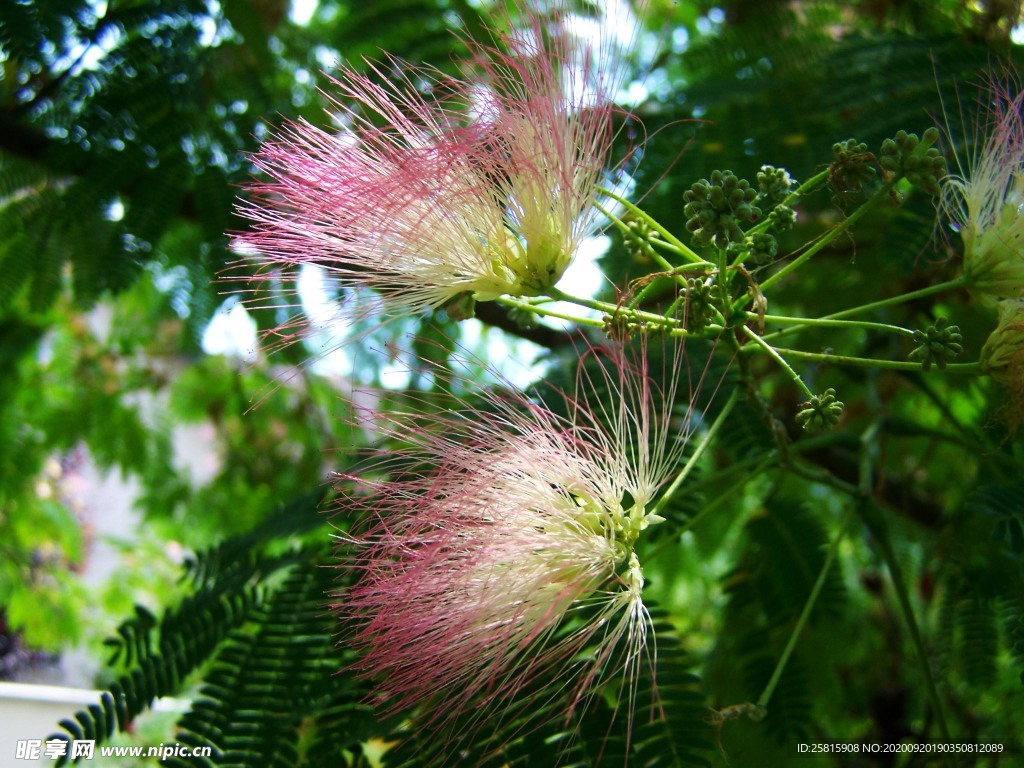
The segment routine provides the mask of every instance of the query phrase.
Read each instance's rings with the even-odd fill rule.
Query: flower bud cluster
[[[788,172],[784,169],[769,165],[763,165],[756,175],[756,179],[761,195],[774,202],[781,202],[791,191],[795,183]]]
[[[795,225],[797,217],[796,210],[788,206],[780,205],[774,208],[769,214],[770,228],[779,233],[792,229]]]
[[[831,186],[838,192],[858,192],[876,176],[875,157],[869,152],[866,144],[852,138],[842,142],[838,142],[833,145],[832,150],[835,158],[829,167],[830,174],[829,179]]]
[[[684,323],[687,330],[692,333],[698,334],[702,332],[712,323],[718,320],[721,314],[722,300],[721,293],[713,278],[690,278],[686,280],[685,297],[685,312]]]
[[[798,424],[805,429],[825,429],[836,425],[840,421],[845,407],[843,402],[837,400],[835,388],[827,388],[823,394],[812,396],[809,401],[800,404],[800,409],[795,417]]]
[[[758,267],[767,265],[774,260],[778,252],[778,243],[776,237],[768,232],[757,232],[752,235],[746,236],[741,243],[733,243],[729,245],[728,251],[732,260],[741,255],[744,264],[750,267]]]
[[[754,204],[758,196],[758,191],[752,188],[747,180],[738,178],[732,171],[722,171],[714,170],[709,180],[703,179],[695,183],[683,196],[685,204],[684,213],[687,217],[686,227],[692,234],[695,241],[702,245],[714,244],[720,248],[727,248],[730,242],[742,241],[743,233],[740,224],[756,221],[762,216],[761,209]]]
[[[900,130],[893,139],[886,139],[882,144],[878,162],[885,171],[905,177],[910,183],[928,193],[938,195],[940,191],[939,180],[945,177],[947,172],[945,160],[937,148],[932,146],[938,139],[938,130],[934,127],[926,130],[920,140],[916,134]]]
[[[632,257],[636,259],[642,259],[647,257],[651,247],[649,240],[652,231],[647,221],[640,218],[630,218],[625,221],[626,228],[622,232],[625,245]]]
[[[947,318],[939,318],[934,325],[928,327],[925,331],[915,330],[913,334],[914,341],[919,344],[909,355],[909,360],[922,362],[922,369],[928,372],[933,364],[940,369],[944,369],[947,363],[953,360],[963,352],[962,335],[957,325],[949,325]]]

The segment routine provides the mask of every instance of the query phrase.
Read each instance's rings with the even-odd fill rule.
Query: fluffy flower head
[[[346,312],[356,318],[375,313],[394,318],[441,307],[464,294],[483,301],[503,295],[532,296],[544,293],[562,276],[595,219],[593,202],[613,144],[612,97],[617,78],[597,65],[608,57],[579,53],[581,43],[553,20],[529,14],[522,29],[497,37],[493,48],[468,40],[471,75],[460,81],[391,60],[364,73],[342,68],[332,79],[331,106],[341,128],[330,132],[304,121],[285,125],[252,158],[264,180],[252,183],[240,211],[254,226],[234,239],[237,249],[258,254],[266,265],[260,276],[277,279],[310,262],[324,267],[342,288],[371,288],[349,302]]]
[[[952,175],[944,181],[943,206],[953,224],[960,232],[964,246],[964,268],[969,290],[991,304],[1001,298],[1017,298],[1024,294],[1024,114],[1024,90],[1014,94],[1005,87],[991,87],[992,108],[988,133],[974,157],[958,175]]]
[[[662,519],[651,511],[652,498],[677,467],[689,433],[689,420],[671,423],[668,412],[676,389],[672,372],[664,393],[653,386],[647,363],[616,349],[591,352],[575,397],[569,397],[567,415],[523,396],[487,395],[485,407],[454,416],[387,416],[384,431],[388,437],[412,446],[404,455],[391,454],[376,470],[390,470],[378,481],[349,477],[369,492],[345,498],[343,509],[372,521],[349,544],[360,580],[343,596],[338,610],[355,625],[352,643],[363,652],[358,668],[376,681],[382,705],[395,711],[434,702],[426,716],[441,725],[509,701],[522,691],[540,686],[547,698],[568,690],[568,714],[585,705],[596,687],[615,674],[623,674],[631,714],[638,672],[645,657],[650,620],[642,599],[643,573],[635,545],[643,530]],[[612,405],[597,400],[594,385],[610,393]]]

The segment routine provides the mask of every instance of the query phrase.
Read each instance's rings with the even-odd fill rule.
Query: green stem
[[[830,569],[836,557],[841,542],[845,535],[850,523],[850,516],[847,515],[835,537],[809,596],[805,603],[770,679],[756,703],[757,706],[766,709],[774,692],[795,649],[801,635],[826,581]]]
[[[600,188],[600,192],[620,204],[632,215],[644,221],[663,238],[677,250],[678,255],[694,263],[706,264],[706,261],[690,248],[683,243],[652,217],[627,199],[605,188]],[[616,216],[614,220],[618,220]]]
[[[681,248],[674,244],[658,238],[651,235],[648,239],[652,245],[680,256],[692,262],[688,267],[692,269],[709,268],[713,266],[704,260],[700,262],[693,262],[691,257],[693,253],[691,249],[687,248]]]
[[[685,297],[685,293],[690,289],[684,274],[688,272],[706,272],[710,267],[710,265],[697,264],[688,264],[678,267],[672,268],[671,273],[668,277],[674,277],[677,285],[681,288],[680,297]],[[657,284],[654,280],[650,280],[644,288],[629,301],[629,307],[632,309],[642,304],[643,300],[657,288]],[[656,277],[660,275],[655,274],[650,277]]]
[[[870,496],[865,496],[864,492],[870,483],[865,473],[866,462],[861,462],[859,485],[855,486],[835,478],[829,472],[812,470],[795,465],[788,467],[790,471],[811,481],[829,485],[848,495],[861,498],[863,502],[858,507],[863,522],[871,534],[890,574],[904,618],[908,626],[925,681],[929,700],[944,738],[949,740],[949,733],[928,660],[926,650],[899,566],[898,561],[881,514],[872,514]]]
[[[740,350],[742,351],[748,348],[758,348],[762,349],[778,363],[787,373],[793,382],[810,398],[814,397],[815,393],[810,390],[800,377],[778,351],[745,325],[740,328],[758,347],[745,347]]]
[[[706,475],[695,481],[687,488],[688,492],[695,493],[706,487],[718,484],[735,475],[742,475],[749,478],[754,476],[762,470],[761,464],[772,464],[779,460],[773,451],[769,456],[756,456],[736,463]],[[688,522],[686,528],[691,527]],[[743,486],[739,482],[737,486]]]
[[[779,456],[774,450],[766,455],[758,456],[743,460],[707,475],[689,485],[687,489],[688,493],[696,493],[707,487],[718,485],[737,475],[747,478],[757,477],[779,462]],[[664,542],[650,552],[648,556],[652,559],[658,556],[665,547],[678,540],[678,537],[694,528],[707,517],[709,513],[745,487],[745,482],[737,482],[730,485],[725,491],[703,506],[700,512],[687,520],[677,532],[677,536]],[[846,434],[833,432],[803,439],[790,446],[790,450],[794,453],[816,450],[847,438]],[[826,482],[831,476],[825,478],[818,475],[797,471],[796,474],[800,474],[815,482]],[[856,489],[852,486],[845,485],[836,489],[846,493],[854,493]],[[793,471],[794,467],[790,465],[789,470]]]
[[[552,300],[572,303],[584,307],[606,313],[611,313],[623,311],[621,307],[612,303],[588,298],[575,296],[567,293],[553,286],[546,291],[548,295]],[[628,313],[633,316],[637,316],[651,313],[639,313],[633,310],[628,310]],[[658,315],[651,315],[663,321],[666,319]]]
[[[719,255],[718,270],[713,279],[719,288],[723,298],[722,305],[720,310],[724,320],[723,324],[727,325],[729,319],[733,313],[733,304],[726,298],[730,296],[729,284],[732,276],[729,272],[729,261],[726,249],[719,249]]]
[[[776,339],[782,336],[801,330],[803,327],[818,324],[822,321],[832,321],[911,301],[944,292],[961,288],[967,284],[966,278],[962,276],[957,278],[914,291],[826,315],[816,321],[806,320],[795,323],[791,326],[765,336],[764,338]]]
[[[630,228],[616,215],[599,204],[595,203],[595,208],[608,218],[619,230],[628,235],[632,234]],[[644,244],[650,246],[644,249],[644,253],[654,260],[663,270],[672,271],[674,268],[672,264],[654,250],[653,244],[648,241]]]
[[[639,323],[648,323],[664,327],[672,336],[685,337],[689,335],[687,331],[681,327],[677,320],[654,313],[633,309],[627,309],[611,303],[582,297],[577,297],[564,292],[556,287],[548,289],[548,296],[554,300],[572,303],[613,316],[617,315],[624,316]],[[709,326],[708,331],[721,331],[721,327]],[[599,324],[603,327],[603,322]]]
[[[838,319],[857,314],[869,312],[873,310],[903,303],[932,295],[938,293],[961,288],[968,284],[965,275],[960,277],[908,293],[903,294],[845,310],[825,316],[823,319]]]
[[[562,312],[540,305],[508,297],[500,297],[496,301],[502,305],[541,316],[565,320],[576,324],[599,328],[604,328],[604,323],[601,319],[583,317]]]
[[[642,305],[643,301],[655,290],[656,282],[652,280],[645,286],[634,296],[630,300],[628,304],[629,309],[633,310]]]
[[[897,179],[893,179],[883,185],[863,204],[845,219],[823,235],[795,259],[784,266],[761,283],[761,291],[766,290],[773,284],[800,267],[808,260],[827,246],[841,234],[851,227],[876,203],[889,194]]]
[[[914,334],[912,330],[885,323],[836,319],[830,316],[814,319],[798,318],[774,315],[764,315],[762,319],[754,313],[747,312],[749,319],[787,325],[818,327],[858,328],[877,330],[896,333],[913,339]],[[782,330],[760,337],[767,341],[782,335],[791,329]]]
[[[858,487],[837,478],[827,470],[814,466],[808,465],[804,462],[794,462],[786,467],[787,471],[811,482],[829,486],[840,492],[854,497],[858,496]]]
[[[812,353],[799,350],[771,347],[764,344],[776,354],[771,355],[777,359],[777,355],[783,355],[788,358],[793,358],[822,363],[891,370],[914,371],[923,371],[921,363],[909,361],[900,361],[882,360],[854,357],[829,353]],[[947,373],[977,375],[983,373],[979,362],[973,363],[948,364],[943,368],[935,368]],[[760,349],[747,345],[740,349],[741,353],[750,354]],[[760,338],[748,331],[748,334]]]
[[[697,447],[673,481],[649,512],[657,516],[671,498],[679,489],[703,454],[738,400],[739,388],[733,390],[722,409],[708,430],[702,437]]]

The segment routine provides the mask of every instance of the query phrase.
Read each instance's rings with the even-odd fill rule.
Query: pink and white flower
[[[263,179],[250,184],[239,212],[252,222],[252,230],[234,236],[235,250],[257,254],[263,265],[256,280],[287,281],[304,263],[322,266],[341,288],[370,288],[347,297],[345,315],[356,319],[373,314],[389,319],[429,311],[466,295],[478,300],[543,294],[561,277],[596,218],[594,203],[613,143],[613,97],[618,75],[605,72],[607,56],[587,53],[561,23],[529,15],[522,30],[497,36],[494,49],[467,40],[473,76],[460,81],[390,60],[363,73],[344,68],[332,78],[331,108],[341,127],[329,131],[303,121],[286,124],[252,158]]]
[[[436,726],[507,703],[527,689],[551,698],[567,691],[567,716],[580,712],[600,685],[614,676],[623,677],[622,694],[631,724],[638,676],[648,660],[650,619],[643,601],[644,578],[636,544],[647,526],[663,521],[651,508],[656,494],[677,469],[690,432],[690,420],[669,420],[679,366],[665,371],[663,392],[652,383],[652,372],[642,353],[634,358],[618,347],[587,352],[575,395],[567,398],[568,416],[524,395],[485,394],[484,406],[452,414],[381,414],[383,436],[407,449],[389,452],[364,472],[343,477],[361,490],[344,496],[341,507],[346,516],[370,521],[344,542],[359,579],[341,598],[337,609],[353,628],[350,643],[363,653],[356,669],[376,682],[380,703],[389,712],[433,703],[423,717]],[[603,389],[609,403],[592,394]]]
[[[991,121],[974,157],[961,166],[961,174],[949,176],[944,182],[943,209],[962,236],[964,247],[964,269],[970,291],[989,303],[1024,296],[1024,112],[1024,90],[1015,94],[1006,86],[993,85],[987,95],[991,98]]]

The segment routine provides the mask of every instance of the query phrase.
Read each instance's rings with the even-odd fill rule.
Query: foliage
[[[306,20],[287,2],[19,0],[0,4],[0,497],[0,623],[30,647],[56,649],[85,635],[113,634],[102,699],[61,723],[61,738],[109,738],[165,694],[185,694],[191,705],[174,732],[179,743],[214,747],[210,761],[168,758],[167,765],[423,765],[455,749],[471,765],[548,765],[783,765],[798,740],[999,742],[1019,752],[1024,725],[1024,446],[1003,418],[1004,390],[972,366],[996,321],[994,311],[962,291],[960,239],[936,225],[934,184],[942,158],[970,157],[988,106],[981,86],[1024,64],[1010,33],[1020,22],[1018,4],[959,2],[648,2],[644,11],[642,100],[618,132],[644,213],[609,229],[611,245],[599,262],[608,282],[597,309],[609,332],[723,334],[710,363],[702,341],[689,343],[687,385],[702,380],[694,441],[681,458],[689,473],[642,552],[656,631],[657,694],[643,679],[631,732],[612,685],[594,698],[580,728],[566,722],[561,700],[524,697],[495,724],[455,723],[445,739],[371,706],[372,681],[356,676],[326,604],[346,582],[329,539],[354,521],[327,518],[326,476],[358,466],[368,434],[353,411],[392,369],[412,366],[379,353],[408,337],[417,356],[442,369],[474,345],[444,313],[389,329],[368,329],[343,372],[306,363],[324,349],[294,344],[273,357],[208,354],[203,334],[246,283],[216,283],[232,262],[227,233],[245,228],[233,205],[260,139],[286,118],[323,124],[325,69],[388,52],[456,74],[460,39],[499,14],[485,4],[438,0],[320,1]],[[112,588],[114,611],[141,602],[127,621],[99,618],[75,575],[91,543],[71,481],[85,455],[101,469],[134,478],[144,529],[135,575]],[[543,305],[478,305],[487,333],[540,344],[549,373],[530,392],[572,391],[579,338],[535,320]],[[451,383],[419,366],[373,403],[382,408],[451,408]],[[217,463],[209,477],[193,478],[173,449],[183,428],[201,429]],[[669,238],[701,264],[733,266],[694,272],[681,289],[658,261]],[[181,584],[162,580],[170,562],[154,563],[170,543],[190,553]],[[247,314],[265,334],[286,320],[283,309],[253,308]],[[672,318],[664,327],[606,307],[615,305]],[[846,326],[828,316],[870,304]],[[485,365],[473,358],[466,379],[483,378]],[[467,356],[494,360],[484,340]],[[685,391],[675,416],[689,418]]]

